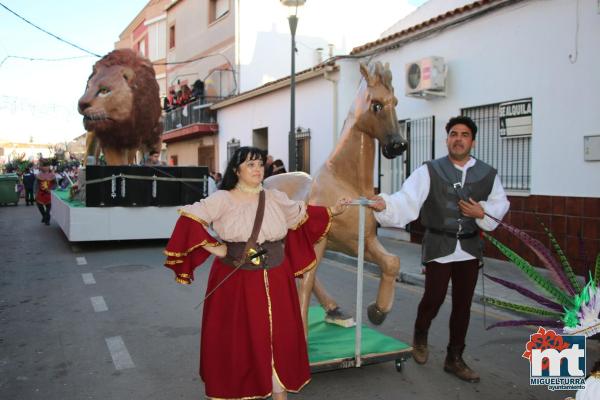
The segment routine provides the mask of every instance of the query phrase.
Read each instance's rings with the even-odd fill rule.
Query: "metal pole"
[[[358,254],[357,277],[357,289],[356,312],[355,343],[355,367],[361,367],[361,351],[362,329],[363,288],[364,253],[365,241],[365,206],[368,201],[365,197],[359,197],[359,227]]]
[[[291,100],[290,121],[289,140],[289,156],[288,160],[289,166],[288,171],[296,171],[296,149],[295,126],[295,46],[295,36],[298,19],[296,15],[290,15],[288,19],[291,33],[291,74],[290,78]]]

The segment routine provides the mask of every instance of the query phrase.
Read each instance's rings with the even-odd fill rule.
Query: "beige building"
[[[208,108],[209,104],[236,93],[237,89],[234,64],[235,60],[235,20],[233,0],[176,0],[166,9],[167,15],[167,90],[179,91],[185,87],[192,88],[196,82],[201,81],[204,89],[203,96],[190,103],[170,112],[165,115],[165,132],[163,140],[167,148],[167,158],[169,165],[207,165],[212,172],[218,168],[218,130],[215,113]]]
[[[191,87],[196,80],[201,80],[205,85],[205,95],[211,97],[227,97],[236,91],[235,79],[233,74],[235,58],[235,18],[232,0],[176,0],[166,8],[167,18],[167,63],[178,63],[167,66],[167,86],[176,90],[185,83]]]
[[[148,58],[154,65],[157,82],[159,83],[160,95],[162,99],[167,93],[166,65],[166,18],[167,20],[166,8],[173,2],[170,0],[150,0],[147,4],[138,14],[119,36],[119,41],[115,43],[115,48],[130,48],[135,50],[140,54]]]

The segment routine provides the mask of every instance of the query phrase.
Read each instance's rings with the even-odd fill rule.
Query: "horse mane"
[[[373,76],[374,78],[378,79],[381,84],[387,89],[393,92],[392,79],[392,75],[391,71],[389,67],[389,63],[382,64],[382,63],[378,61],[370,65],[369,70],[369,74]]]

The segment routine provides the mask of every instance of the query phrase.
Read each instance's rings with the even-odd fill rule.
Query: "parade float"
[[[156,165],[134,165],[136,158],[153,150],[160,150],[160,137],[162,130],[159,90],[152,63],[129,49],[120,49],[111,52],[95,63],[83,96],[79,100],[78,106],[86,131],[86,165],[80,172],[78,182],[74,183],[69,190],[56,190],[52,192],[53,216],[70,242],[168,238],[175,224],[179,206],[192,203],[206,196],[208,191],[208,167],[171,167]],[[105,160],[105,165],[98,165],[100,159]]]

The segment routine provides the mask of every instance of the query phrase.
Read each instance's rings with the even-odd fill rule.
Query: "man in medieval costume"
[[[469,117],[459,116],[450,119],[446,126],[448,155],[428,162],[413,172],[403,185],[401,190],[393,195],[384,194],[372,198],[377,201],[372,207],[375,211],[375,219],[384,226],[403,226],[420,216],[421,222],[426,229],[422,246],[422,262],[425,266],[425,290],[419,306],[414,328],[413,357],[418,364],[426,364],[428,357],[428,329],[444,301],[450,279],[452,280],[452,311],[450,319],[450,334],[444,370],[465,381],[478,382],[480,378],[478,373],[471,369],[462,359],[470,316],[470,309],[479,269],[482,265],[483,242],[480,236],[481,230],[490,231],[499,225],[488,215],[501,220],[509,209],[509,203],[495,168],[471,156],[478,127]]]

